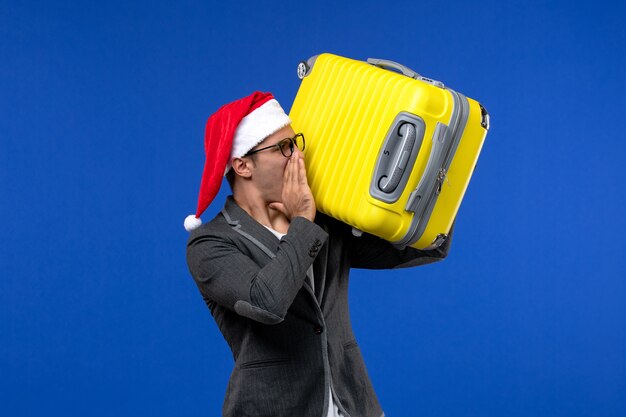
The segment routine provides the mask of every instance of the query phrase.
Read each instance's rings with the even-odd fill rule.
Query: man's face
[[[282,201],[282,194],[283,176],[288,160],[276,146],[262,151],[250,156],[253,160],[252,175],[252,180],[267,203]],[[274,145],[286,138],[292,138],[296,134],[290,125],[269,136],[251,150],[259,149]],[[294,147],[294,153],[301,152]]]

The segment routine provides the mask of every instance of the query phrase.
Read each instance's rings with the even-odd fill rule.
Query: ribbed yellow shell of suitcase
[[[432,139],[437,122],[449,125],[455,101],[449,91],[367,63],[330,54],[321,54],[317,58],[309,74],[303,79],[289,114],[294,130],[304,134],[307,143],[304,151],[308,180],[319,211],[361,230],[378,236],[391,242],[396,242],[404,238],[413,218],[413,213],[404,210],[410,193],[416,188],[426,166],[432,145]],[[386,203],[371,196],[369,191],[377,159],[384,140],[396,116],[403,111],[420,116],[425,121],[425,134],[418,156],[405,188],[398,200],[392,203]],[[486,133],[480,124],[481,111],[478,103],[470,99],[470,114],[466,128],[424,233],[412,246],[421,249],[429,247],[440,233],[448,234],[473,170]]]

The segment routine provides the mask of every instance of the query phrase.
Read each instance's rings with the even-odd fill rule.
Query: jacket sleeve
[[[328,235],[324,230],[315,224],[301,217],[297,217],[292,222],[287,233],[281,240],[275,256],[262,267],[241,251],[234,242],[225,237],[212,234],[201,235],[190,241],[187,247],[187,261],[191,274],[204,298],[214,302],[241,315],[265,324],[277,324],[283,320],[296,295],[302,286],[308,269],[314,261],[321,246],[326,242]]]
[[[432,263],[445,259],[450,248],[454,226],[453,225],[445,242],[438,248],[431,250],[421,250],[410,247],[403,249],[399,249],[390,243],[373,235],[365,233],[360,237],[355,237],[349,231],[349,244],[351,267],[355,268],[374,269],[381,269],[402,268],[418,266]]]

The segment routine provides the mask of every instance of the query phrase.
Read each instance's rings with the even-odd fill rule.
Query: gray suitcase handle
[[[420,215],[428,201],[428,196],[432,193],[434,184],[437,186],[437,195],[440,190],[441,184],[445,176],[445,170],[441,170],[446,154],[447,144],[447,125],[438,122],[433,137],[433,144],[426,168],[418,185],[415,190],[410,194],[405,209]]]
[[[400,72],[404,75],[414,79],[422,78],[420,74],[403,65],[393,61],[383,59],[369,58],[366,61],[370,64],[380,67],[384,69],[392,69],[396,70]]]
[[[440,81],[425,77],[405,66],[396,62],[382,59],[368,58],[367,61],[368,63],[379,67],[385,69],[391,69],[396,70],[400,72],[404,75],[411,78],[422,81],[426,82],[440,88],[445,88],[445,85]]]
[[[376,163],[374,167],[369,189],[371,197],[386,203],[392,203],[398,200],[404,192],[418,154],[424,140],[425,124],[422,118],[414,114],[406,112],[400,112],[392,122],[379,151]]]
[[[386,174],[381,177],[378,185],[380,190],[386,193],[391,193],[396,189],[402,178],[414,146],[416,141],[416,127],[409,123],[404,123],[400,128],[400,136],[403,138],[400,145],[396,146],[394,158],[393,162],[388,169]]]

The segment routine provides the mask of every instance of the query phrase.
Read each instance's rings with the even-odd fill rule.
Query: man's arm
[[[410,247],[401,250],[397,248],[390,243],[373,235],[365,233],[360,237],[355,237],[349,232],[349,242],[351,266],[355,268],[376,269],[405,268],[433,263],[444,259],[447,255],[450,248],[454,226],[453,225],[445,242],[438,248],[431,250],[421,250]]]
[[[202,235],[188,243],[187,260],[190,271],[203,297],[239,314],[265,324],[277,324],[283,320],[297,293],[302,286],[308,269],[317,255],[319,247],[325,243],[328,236],[323,229],[302,217],[296,217],[292,221],[288,232],[281,240],[275,257],[262,267],[240,251],[236,244],[220,236],[210,235]]]

